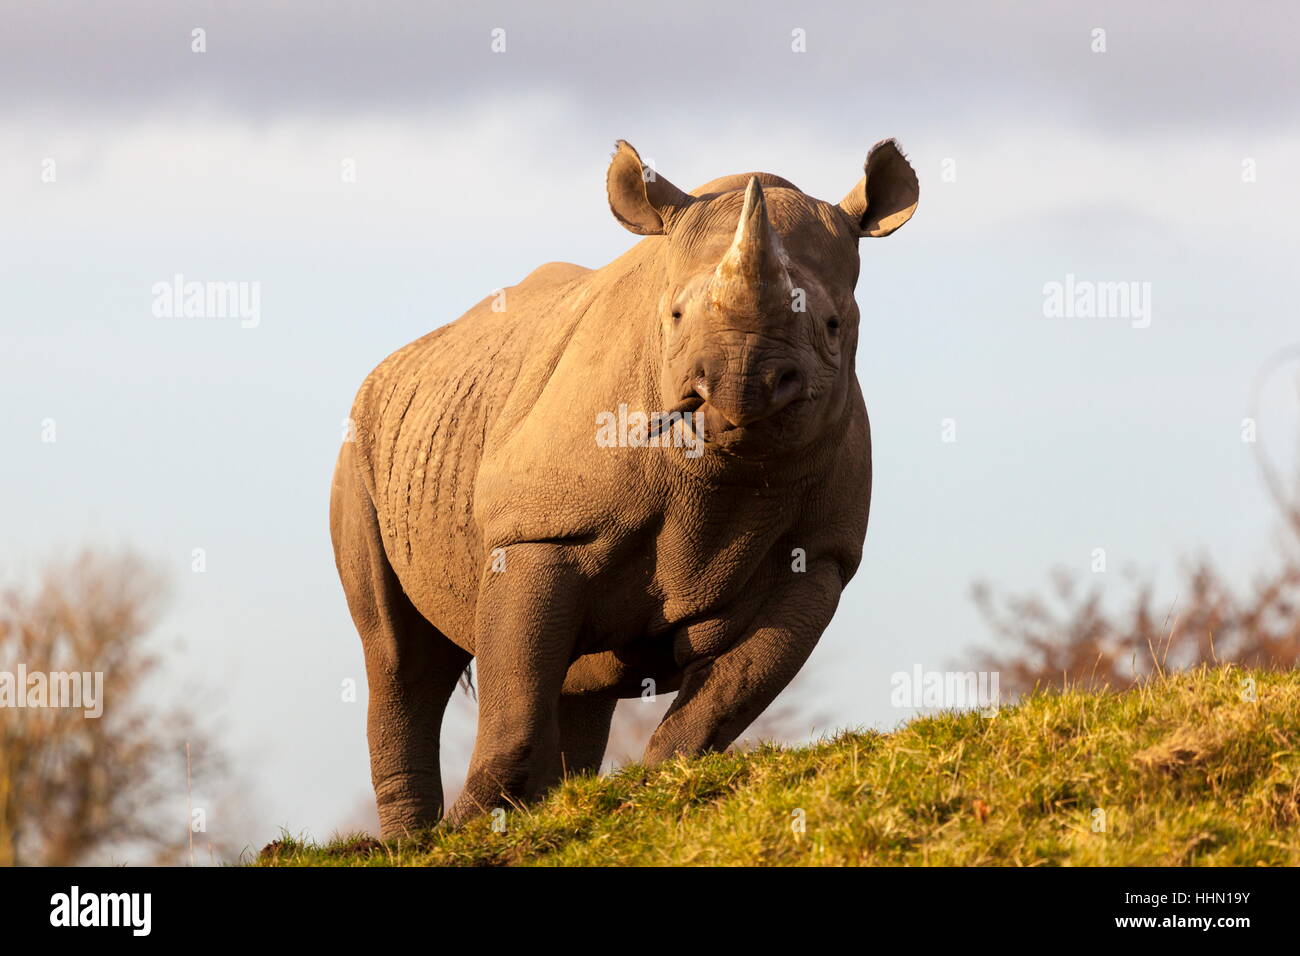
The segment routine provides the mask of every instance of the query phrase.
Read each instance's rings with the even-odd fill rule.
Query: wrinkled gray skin
[[[453,825],[493,808],[535,798],[560,777],[599,767],[617,699],[640,696],[648,679],[660,693],[681,691],[645,749],[646,763],[726,748],[798,672],[825,628],[861,558],[871,485],[869,426],[854,367],[860,315],[854,299],[860,237],[887,235],[912,216],[918,195],[916,176],[892,140],[870,151],[863,178],[838,205],[816,200],[769,173],[723,177],[687,195],[645,167],[629,144],[619,142],[606,183],[612,212],[628,230],[648,237],[601,270],[554,262],[384,360],[365,381],[354,404],[355,437],[341,449],[331,495],[331,527],[338,569],[363,646],[369,683],[368,740],[383,836],[391,838],[436,824],[442,811],[438,734],[446,704],[470,658],[477,658],[480,721],[467,784],[448,816]],[[603,447],[596,441],[598,415],[632,410],[692,412],[674,447]],[[690,446],[699,431],[705,441],[698,456]]]

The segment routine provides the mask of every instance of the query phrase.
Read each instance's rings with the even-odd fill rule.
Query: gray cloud
[[[10,111],[132,113],[213,108],[270,120],[284,115],[395,112],[457,106],[520,92],[555,92],[603,118],[709,111],[725,123],[732,117],[769,123],[778,136],[784,121],[804,114],[866,116],[894,128],[909,116],[973,123],[1009,116],[1137,131],[1178,127],[1255,128],[1294,125],[1300,110],[1300,73],[1295,48],[1300,9],[1290,2],[1253,3],[1249,10],[1207,2],[1006,3],[988,11],[972,4],[920,2],[879,9],[863,4],[655,2],[650,4],[388,3],[253,2],[191,3],[127,0],[109,5],[92,1],[31,4],[7,13],[0,43],[0,107]],[[196,25],[207,30],[208,53],[191,54],[188,35]],[[1090,52],[1090,32],[1097,26],[1107,30],[1108,53]],[[490,53],[490,30],[506,29],[507,53]],[[807,30],[807,54],[791,53],[791,30]]]

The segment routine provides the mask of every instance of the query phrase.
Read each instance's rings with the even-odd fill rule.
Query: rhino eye
[[[833,333],[839,330],[840,324],[839,318],[833,316],[827,320],[827,328]]]
[[[680,309],[674,309],[672,312],[672,317],[675,323],[679,323],[682,317],[682,313]]]

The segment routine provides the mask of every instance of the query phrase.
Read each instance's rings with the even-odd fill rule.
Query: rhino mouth
[[[705,403],[705,399],[693,391],[674,407],[671,411],[684,415],[689,415],[700,409]]]
[[[708,428],[707,419],[707,412],[704,428],[698,428],[694,414],[706,406],[706,402],[698,395],[693,393],[680,401],[670,409],[665,417],[667,421],[680,421],[684,429],[688,431],[691,436],[701,441],[707,441],[706,432]]]
[[[708,387],[702,383],[695,383],[689,394],[683,397],[672,409],[699,440],[725,449],[738,451],[756,441],[762,441],[761,435],[768,434],[772,428],[780,429],[794,407],[802,403],[802,397],[791,402],[773,415],[750,421],[734,421],[708,399]],[[696,418],[696,413],[702,414],[702,420]]]
[[[694,412],[703,412],[703,427],[698,437],[707,442],[711,440],[716,443],[723,434],[736,430],[742,426],[732,421],[716,406],[710,402],[711,397],[709,384],[701,377],[691,383],[690,391],[679,405],[685,415],[691,416],[687,419],[692,425],[695,423]]]
[[[707,443],[711,442],[716,444],[723,434],[737,430],[740,426],[732,422],[716,407],[708,401],[709,394],[708,387],[702,380],[693,385],[691,390],[674,408],[699,439]],[[702,413],[702,421],[697,420],[696,413]]]

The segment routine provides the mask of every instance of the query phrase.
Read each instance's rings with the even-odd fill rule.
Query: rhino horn
[[[719,304],[737,312],[760,314],[781,306],[789,308],[792,283],[786,267],[786,256],[779,236],[769,222],[763,189],[755,176],[750,178],[733,242],[715,270],[714,279],[715,297]]]

